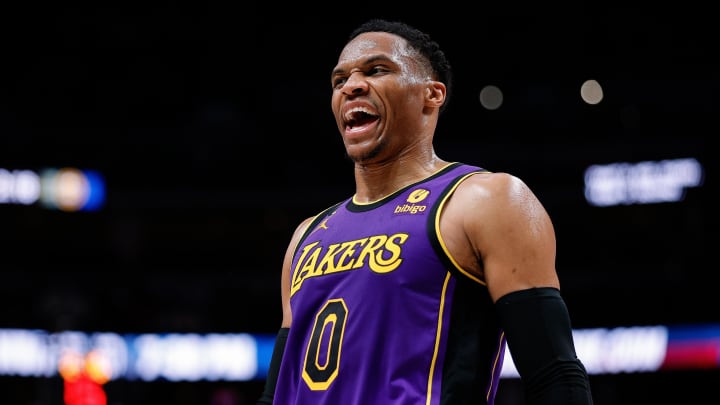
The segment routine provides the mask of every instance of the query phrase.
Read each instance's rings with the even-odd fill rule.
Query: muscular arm
[[[444,210],[441,225],[441,232],[449,251],[456,259],[459,265],[485,282],[493,301],[511,292],[534,287],[560,287],[555,268],[555,233],[547,212],[526,184],[516,177],[502,173],[487,173],[473,175],[460,184]]]
[[[523,181],[508,174],[497,173],[475,175],[466,180],[456,191],[443,215],[443,236],[451,252],[458,260],[459,264],[485,282],[493,300],[515,364],[524,384],[527,403],[535,405],[587,405],[592,403],[587,373],[580,360],[576,357],[569,314],[560,293],[560,286],[555,266],[556,252],[555,232],[549,216],[540,202]]]
[[[487,204],[489,217],[480,218],[483,222],[469,225],[471,236],[478,243],[477,247],[481,256],[488,288],[494,300],[511,292],[536,287],[549,287],[560,288],[555,266],[556,252],[555,232],[549,216],[540,202],[524,182],[515,177],[501,174],[501,178],[494,181],[494,198],[491,204]]]

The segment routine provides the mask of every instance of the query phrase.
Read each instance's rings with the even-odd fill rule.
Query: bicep
[[[534,287],[560,287],[555,267],[556,245],[554,228],[548,213],[538,199],[525,183],[516,177],[504,173],[492,180],[489,195],[480,201],[483,205],[476,210],[482,213],[466,227],[482,261],[484,277],[493,301],[511,292]]]

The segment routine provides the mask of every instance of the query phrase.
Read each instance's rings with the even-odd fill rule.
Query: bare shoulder
[[[458,187],[456,196],[461,205],[478,213],[476,219],[482,222],[484,229],[490,229],[494,226],[498,227],[497,231],[502,231],[504,227],[514,228],[518,226],[530,227],[531,230],[540,230],[540,228],[549,228],[542,231],[551,230],[550,219],[546,210],[531,188],[521,179],[514,175],[506,173],[482,173],[470,177]]]
[[[307,229],[311,223],[315,218],[316,217],[308,217],[298,224],[293,234],[293,238],[298,238],[303,234],[304,234]]]
[[[538,199],[530,188],[523,180],[516,176],[508,173],[500,172],[495,173],[480,173],[470,176],[458,186],[454,197],[469,205],[481,204],[485,209],[521,207],[526,206],[533,206],[539,203]]]
[[[305,233],[312,222],[316,217],[308,217],[298,224],[292,234],[290,242],[287,251],[286,255],[291,255],[297,245],[302,237]]]
[[[443,211],[442,232],[450,252],[461,266],[486,282],[494,298],[517,289],[541,285],[557,285],[554,269],[555,249],[555,234],[549,215],[530,187],[518,177],[507,173],[480,173],[468,177],[458,185]]]

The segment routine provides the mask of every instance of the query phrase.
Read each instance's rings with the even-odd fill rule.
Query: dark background
[[[455,93],[436,135],[436,153],[446,160],[457,160],[519,175],[540,197],[555,222],[558,241],[558,272],[576,328],[719,322],[709,238],[718,221],[709,199],[717,184],[711,136],[715,136],[720,86],[716,56],[718,35],[710,11],[685,3],[675,8],[555,8],[519,5],[427,8],[416,5],[336,4],[327,9],[277,7],[268,11],[227,5],[183,6],[166,3],[139,7],[54,5],[41,10],[28,6],[1,14],[0,169],[34,169],[71,166],[101,171],[107,183],[107,199],[102,211],[69,213],[32,206],[0,205],[1,327],[120,332],[234,332],[275,333],[280,323],[279,275],[283,254],[296,223],[353,193],[353,176],[331,113],[329,74],[350,30],[370,16],[405,20],[430,33],[443,46],[455,70]],[[690,189],[683,202],[598,208],[586,204],[583,194],[583,171],[589,164],[670,159],[696,157],[706,170],[703,187]],[[711,387],[701,381],[718,378],[717,371],[595,376],[598,404],[625,404],[696,395],[699,404]],[[126,403],[141,404],[157,395],[169,403],[210,403],[209,394],[218,384],[147,384],[140,389],[116,381],[107,391],[124,392]],[[594,106],[582,103],[578,90],[585,79],[596,79],[604,86],[605,100]],[[504,106],[492,112],[479,104],[478,92],[489,83],[504,91]],[[39,394],[17,394],[17,403],[58,403]],[[666,381],[684,382],[693,394],[657,389]],[[253,382],[232,387],[253,400],[261,384]],[[28,392],[53,392],[45,385]],[[9,381],[10,386],[44,383]]]

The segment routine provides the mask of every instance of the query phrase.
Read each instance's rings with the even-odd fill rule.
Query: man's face
[[[419,62],[417,53],[408,47],[404,39],[393,34],[381,32],[368,32],[358,36],[348,43],[340,54],[337,64],[331,76],[333,89],[331,106],[348,154],[354,161],[365,161],[387,153],[395,153],[413,139],[417,126],[423,122],[424,97],[427,86],[432,79]]]

